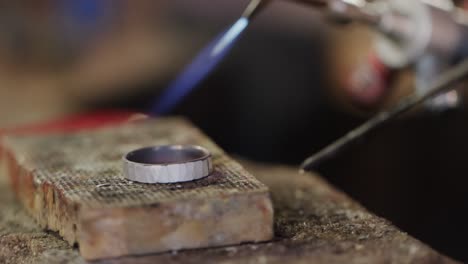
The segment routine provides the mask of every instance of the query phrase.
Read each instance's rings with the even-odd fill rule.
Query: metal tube
[[[252,0],[249,4],[245,10],[242,15],[243,18],[249,19],[249,20],[253,18],[265,7],[272,1],[270,0]]]

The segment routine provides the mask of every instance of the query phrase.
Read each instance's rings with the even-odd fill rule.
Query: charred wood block
[[[83,257],[90,260],[129,255],[151,253],[182,249],[209,247],[270,240],[273,235],[273,211],[268,189],[232,159],[189,122],[176,118],[170,118],[130,123],[121,126],[86,132],[62,134],[6,136],[2,143],[4,157],[7,161],[12,188],[23,205],[43,228],[56,231],[71,244],[78,244]],[[191,182],[172,184],[141,184],[124,179],[121,160],[125,153],[141,147],[167,144],[195,144],[209,149],[213,155],[214,173],[203,179]]]

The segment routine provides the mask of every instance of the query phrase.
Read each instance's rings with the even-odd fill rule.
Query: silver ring
[[[173,183],[190,181],[200,179],[209,175],[212,171],[212,166],[211,153],[207,150],[199,146],[167,145],[163,146],[159,146],[143,148],[128,153],[123,157],[125,175],[127,179],[134,181],[145,183]]]

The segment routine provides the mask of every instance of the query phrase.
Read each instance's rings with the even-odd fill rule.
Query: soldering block
[[[270,240],[273,236],[273,211],[268,188],[256,179],[189,122],[178,118],[168,118],[130,123],[114,127],[85,132],[41,135],[23,135],[7,136],[2,139],[3,156],[7,163],[13,189],[24,206],[42,227],[58,232],[69,243],[78,245],[84,259],[92,260],[129,255],[153,253],[177,250],[238,244],[244,242],[257,242]],[[168,144],[195,144],[209,149],[213,155],[214,174],[197,181],[173,184],[145,184],[129,181],[124,178],[122,166],[122,156],[129,151],[146,146]]]

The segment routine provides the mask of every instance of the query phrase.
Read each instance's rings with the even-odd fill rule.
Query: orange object
[[[44,134],[62,132],[62,133],[73,132],[96,129],[102,127],[118,125],[135,119],[132,117],[140,117],[140,114],[134,112],[122,110],[101,110],[99,111],[91,112],[72,116],[56,120],[8,129],[0,129],[0,135],[9,134],[35,134],[39,133]]]

